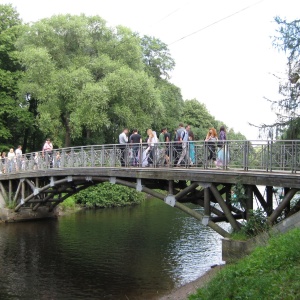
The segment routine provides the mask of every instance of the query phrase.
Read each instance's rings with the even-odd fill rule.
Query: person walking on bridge
[[[43,147],[42,152],[42,157],[46,159],[47,166],[49,163],[50,168],[53,168],[53,146],[51,142],[50,138],[47,138],[47,139]]]
[[[8,166],[8,172],[10,173],[15,170],[16,156],[13,148],[11,148],[7,156]]]
[[[132,150],[133,160],[132,165],[134,166],[138,166],[140,161],[139,156],[139,152],[141,152],[141,150],[142,138],[140,134],[139,134],[137,129],[135,129],[134,128],[133,133],[130,137],[130,142],[132,145]]]
[[[20,145],[17,146],[19,147],[15,150],[16,160],[16,169],[18,172],[21,168],[22,162],[22,146]]]
[[[121,165],[123,168],[126,164],[126,146],[128,143],[128,128],[124,128],[122,132],[119,136],[119,142],[120,146],[119,146],[121,153]]]
[[[188,142],[187,144],[189,137],[190,125],[186,125],[185,129],[182,132],[181,130],[181,134],[179,138],[179,142],[181,143],[182,147],[182,151],[179,159],[176,165],[178,167],[180,167],[181,162],[184,160],[185,160],[185,163],[188,163],[188,155],[189,155],[187,150],[188,146]]]

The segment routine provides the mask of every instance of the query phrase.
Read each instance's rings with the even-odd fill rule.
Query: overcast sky
[[[248,121],[255,124],[270,123],[275,120],[275,115],[271,110],[270,105],[263,97],[278,100],[278,80],[273,74],[285,78],[286,59],[284,53],[279,53],[272,45],[272,38],[276,33],[276,25],[273,17],[278,16],[292,20],[299,18],[300,6],[300,0],[205,0],[188,0],[184,1],[174,0],[86,0],[82,1],[76,0],[0,0],[0,3],[10,3],[16,8],[24,22],[33,22],[46,17],[50,17],[55,14],[75,14],[98,15],[107,21],[109,26],[123,25],[128,27],[134,31],[159,38],[168,45],[172,56],[177,64],[171,75],[171,82],[180,87],[184,99],[196,99],[205,104],[209,111],[216,119],[224,121],[227,126],[241,132],[249,139],[258,139],[258,130],[248,125]]]

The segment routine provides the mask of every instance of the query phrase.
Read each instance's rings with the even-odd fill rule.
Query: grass
[[[199,289],[196,294],[189,296],[189,300],[211,299],[215,300],[238,299],[251,299],[255,300],[264,299],[270,299],[275,300],[280,299],[289,300],[300,299],[300,229],[297,228],[286,233],[271,238],[267,246],[257,248],[247,257],[234,264],[226,266],[220,271],[218,275],[211,280],[206,287]]]

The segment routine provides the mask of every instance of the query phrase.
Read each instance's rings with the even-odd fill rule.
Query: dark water
[[[212,264],[221,264],[221,237],[208,228],[202,226],[198,221],[178,210],[170,207],[159,200],[151,199],[141,205],[132,207],[83,211],[69,216],[61,217],[57,220],[0,225],[0,299],[153,299],[166,293],[174,288],[191,281],[203,274]]]

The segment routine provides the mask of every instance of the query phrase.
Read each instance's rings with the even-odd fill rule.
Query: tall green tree
[[[156,85],[160,92],[160,95],[163,106],[164,112],[164,118],[155,118],[153,122],[152,127],[159,132],[162,128],[167,127],[170,133],[178,127],[179,119],[180,121],[183,114],[184,103],[181,92],[180,88],[171,83],[165,79],[161,79],[156,81]]]
[[[103,82],[104,86],[108,89],[109,99],[110,99],[108,113],[109,122],[107,128],[107,136],[111,138],[106,142],[113,143],[118,143],[118,136],[124,127],[128,127],[129,129],[138,128],[143,134],[147,128],[151,128],[155,119],[160,119],[164,117],[164,107],[161,101],[159,90],[155,86],[155,80],[142,71],[135,71],[127,66],[124,66],[119,69],[107,75]]]
[[[190,99],[192,100],[185,100],[184,103],[183,111],[182,115],[182,119],[185,124],[187,124],[191,125],[192,129],[192,130],[196,136],[197,139],[204,139],[206,135],[209,128],[212,127],[216,127],[216,122],[214,118],[208,111],[205,105],[206,104],[201,103],[195,99]]]
[[[157,79],[170,79],[170,72],[175,68],[175,62],[171,56],[167,45],[160,40],[156,38],[145,35],[141,39],[141,43],[143,51],[143,61],[145,65],[146,70],[150,76],[152,76]]]
[[[15,147],[19,144],[22,144],[24,149],[26,150],[29,133],[27,129],[33,125],[34,121],[33,115],[28,109],[28,98],[27,101],[24,94],[19,99],[17,84],[19,79],[23,76],[23,72],[16,55],[15,43],[18,37],[22,34],[23,30],[22,22],[16,10],[10,5],[0,5],[0,87],[0,101],[1,105],[0,116],[0,145],[6,145],[6,147]]]
[[[29,92],[38,102],[39,124],[44,133],[55,138],[55,146],[69,146],[85,132],[89,138],[94,134],[99,134],[101,129],[106,130],[120,131],[122,126],[131,127],[135,119],[135,126],[148,126],[157,115],[156,113],[161,105],[158,91],[154,86],[154,82],[143,70],[142,51],[139,38],[128,29],[120,26],[115,29],[107,27],[104,20],[99,17],[60,15],[48,19],[44,19],[29,26],[26,32],[18,41],[19,56],[26,71],[25,76],[19,84],[20,93]],[[112,134],[108,132],[104,141],[110,143]],[[161,114],[164,109],[159,109]]]

